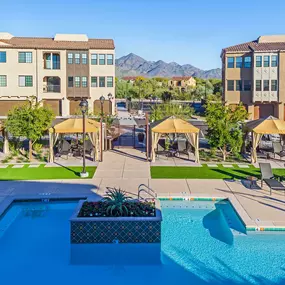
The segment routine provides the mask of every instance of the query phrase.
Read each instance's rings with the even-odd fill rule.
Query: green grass
[[[232,168],[226,168],[221,165],[211,168],[206,165],[202,165],[202,167],[187,167],[165,166],[151,166],[151,177],[155,179],[216,179],[243,179],[249,176],[254,176],[260,179],[260,172],[259,168],[256,168],[250,165],[249,168],[240,168],[236,165]],[[285,177],[285,169],[273,169],[274,175],[278,178]]]
[[[28,165],[26,165],[22,168],[12,168],[12,165],[10,165],[6,168],[0,170],[0,181],[11,180],[30,180],[53,179],[80,179],[80,172],[82,171],[82,167],[44,167],[44,164],[42,164],[37,168],[28,168]],[[92,178],[95,172],[96,167],[86,167],[86,171],[89,172],[89,178]]]

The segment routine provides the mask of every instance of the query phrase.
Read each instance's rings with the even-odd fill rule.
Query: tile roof
[[[192,78],[192,76],[183,76],[179,77],[172,77],[171,79],[176,81],[183,80],[188,80]]]
[[[285,42],[263,42],[259,43],[256,39],[255,41],[253,41],[236,45],[229,47],[223,49],[223,52],[249,52],[256,51],[254,52],[270,51],[274,51],[285,50]]]
[[[89,49],[113,49],[115,48],[113,39],[90,39],[86,42],[76,41],[56,41],[52,38],[46,38],[24,37],[13,37],[10,39],[0,39],[0,48],[2,43],[5,48],[24,48],[28,49],[29,48],[34,49],[32,48],[43,49],[76,49],[76,50],[80,49],[84,50]]]

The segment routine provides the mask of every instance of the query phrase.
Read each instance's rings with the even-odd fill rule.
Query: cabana
[[[199,129],[188,122],[184,120],[171,116],[173,117],[168,117],[162,120],[155,122],[150,125],[151,129],[152,137],[152,149],[151,156],[153,163],[155,160],[155,150],[157,146],[162,134],[185,134],[186,138],[195,150],[195,162],[199,164]]]
[[[49,129],[50,149],[50,153],[49,160],[50,162],[54,162],[54,156],[53,149],[58,139],[59,134],[66,134],[83,133],[83,119],[81,118],[70,118],[54,126]],[[100,123],[94,120],[89,119],[85,119],[85,131],[88,135],[91,142],[95,150],[95,157],[97,161],[99,159],[98,154],[99,130],[100,132]]]
[[[256,120],[248,122],[245,126],[245,130],[247,133],[250,132],[252,133],[252,143],[251,162],[256,164],[257,160],[257,154],[256,150],[262,136],[262,135],[267,134],[277,134],[284,135],[285,133],[285,122],[272,116],[269,116],[269,117]]]

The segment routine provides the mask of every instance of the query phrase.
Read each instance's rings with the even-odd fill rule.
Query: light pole
[[[88,110],[88,101],[86,99],[82,99],[79,105],[83,116],[83,149],[83,169],[80,175],[83,178],[87,178],[89,175],[87,171],[86,173],[85,153],[85,135],[86,137],[85,128],[85,115]]]
[[[111,112],[109,113],[113,114],[112,110],[113,112],[112,99],[113,97],[111,93],[110,93],[107,95],[109,100],[109,105],[111,102]]]
[[[103,136],[103,106],[105,101],[105,97],[103,95],[99,98],[101,105],[101,111],[100,128],[100,160],[102,163],[103,159],[103,148],[102,144]]]

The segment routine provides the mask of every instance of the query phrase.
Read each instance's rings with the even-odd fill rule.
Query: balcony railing
[[[43,87],[43,92],[46,93],[58,93],[62,92],[60,90],[60,85],[56,85],[49,84],[45,85]]]

